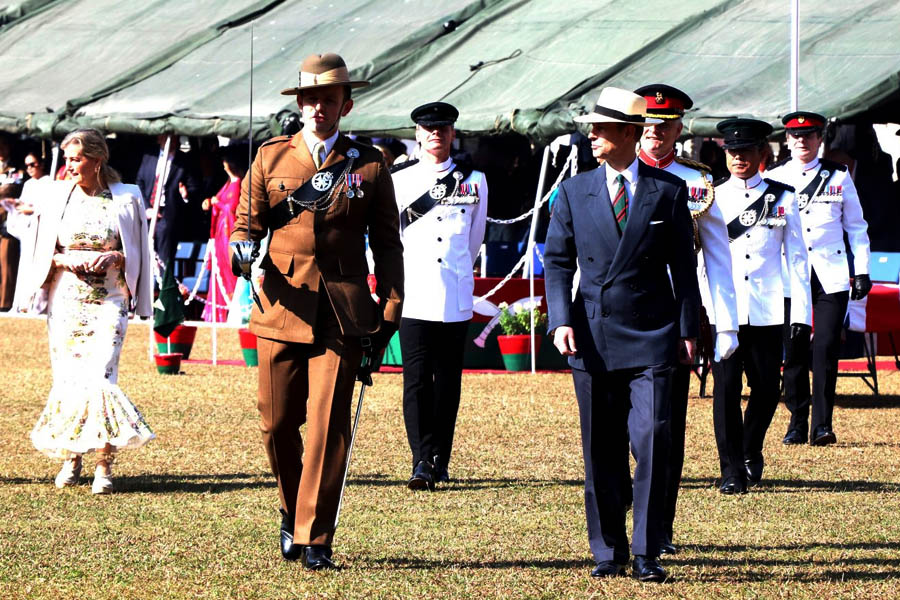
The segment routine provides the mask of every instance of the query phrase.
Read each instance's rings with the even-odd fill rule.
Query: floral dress
[[[54,272],[50,286],[48,308],[48,327],[53,383],[47,403],[31,434],[31,440],[38,450],[54,458],[67,458],[93,450],[101,450],[109,443],[114,450],[139,446],[156,437],[139,411],[117,385],[118,363],[128,323],[129,292],[122,269],[112,267],[104,274],[78,275],[62,268]],[[90,259],[100,252],[121,250],[116,207],[109,191],[90,199],[74,190],[66,207],[59,231],[58,245],[65,254]]]

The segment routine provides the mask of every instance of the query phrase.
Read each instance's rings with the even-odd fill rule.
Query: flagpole
[[[151,270],[154,275],[158,272],[158,256],[155,250],[154,240],[155,234],[155,229],[158,218],[159,209],[162,199],[162,191],[165,181],[165,173],[157,179],[154,195],[154,202],[153,211],[149,228],[148,242],[151,259]],[[151,323],[149,334],[149,354],[148,358],[152,363],[154,352],[154,329]],[[159,164],[159,160],[167,160],[171,142],[171,135],[167,135],[165,143],[163,156],[158,160],[157,167],[157,173],[160,169]]]
[[[791,112],[798,111],[799,68],[799,0],[791,0],[791,87],[790,92]]]

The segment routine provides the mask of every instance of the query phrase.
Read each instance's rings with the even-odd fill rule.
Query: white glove
[[[736,331],[719,331],[716,335],[716,341],[714,355],[714,361],[717,362],[731,357],[738,347],[738,337]]]

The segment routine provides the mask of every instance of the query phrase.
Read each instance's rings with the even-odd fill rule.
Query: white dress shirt
[[[836,170],[823,177],[820,160],[816,158],[811,162],[805,164],[795,158],[766,174],[771,178],[783,182],[795,188],[797,194],[804,190],[812,180],[824,180],[817,195],[809,198],[805,207],[799,211],[803,237],[809,256],[809,268],[814,270],[825,292],[829,294],[850,290],[849,269],[844,237],[846,231],[853,257],[855,273],[868,274],[870,250],[866,223],[855,186],[847,170]]]
[[[457,322],[472,319],[474,283],[473,266],[483,240],[486,226],[488,195],[487,183],[483,172],[474,171],[461,183],[478,185],[478,202],[473,204],[438,204],[400,232],[404,247],[405,291],[402,317],[441,322]],[[398,209],[402,212],[456,166],[452,159],[436,164],[422,160],[415,165],[396,172],[393,177]]]
[[[315,147],[320,142],[324,143],[324,154],[321,158],[322,162],[319,164],[324,164],[325,160],[333,148],[339,136],[339,130],[337,130],[328,138],[324,140],[321,140],[312,133],[311,128],[305,128],[301,130],[303,139],[306,144],[311,156],[315,159],[314,153]]]
[[[780,225],[755,224],[730,243],[734,287],[736,292],[738,321],[740,325],[767,326],[784,324],[784,308],[785,291],[781,277],[782,248],[789,266],[789,286],[792,297],[790,322],[810,325],[812,321],[807,250],[803,240],[795,196],[792,192],[786,191],[775,195],[769,206],[769,213],[781,214],[784,223]],[[726,225],[737,218],[762,195],[769,185],[758,173],[745,181],[734,176],[715,188],[716,202],[720,206]]]
[[[607,186],[611,202],[614,200],[619,188],[617,178],[619,174],[623,175],[627,183],[627,196],[630,209],[630,203],[634,198],[638,176],[638,160],[636,157],[633,162],[625,169],[620,172],[613,169],[608,163],[606,164]]]

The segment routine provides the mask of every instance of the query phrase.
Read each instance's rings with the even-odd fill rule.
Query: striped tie
[[[626,190],[625,177],[620,173],[616,179],[619,186],[613,203],[613,211],[621,232],[623,232],[626,226],[627,220],[628,198]]]

